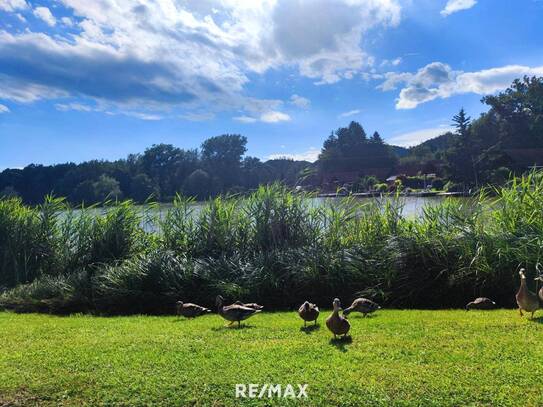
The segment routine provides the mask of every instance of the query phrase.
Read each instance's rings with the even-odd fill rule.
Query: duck
[[[346,308],[343,312],[345,316],[354,311],[362,313],[365,317],[370,314],[381,308],[378,304],[371,300],[364,298],[358,298],[353,301],[350,307]]]
[[[532,319],[535,312],[539,307],[539,300],[536,294],[530,291],[529,290],[526,283],[526,278],[524,273],[526,269],[520,269],[519,273],[521,281],[520,287],[516,295],[516,301],[518,305],[519,309],[520,316],[523,316],[523,310],[531,313]]]
[[[185,303],[179,300],[176,304],[177,315],[181,315],[187,318],[194,318],[203,314],[211,312],[211,310],[207,308],[191,303]]]
[[[234,305],[240,305],[245,307],[252,308],[256,310],[261,310],[265,307],[256,303],[242,303],[244,302],[237,300],[239,301],[234,302],[233,306]]]
[[[339,299],[335,298],[333,301],[333,311],[331,315],[326,319],[326,325],[329,330],[334,334],[335,339],[337,335],[341,335],[345,338],[350,329],[350,324],[348,320],[343,316],[338,313],[341,309],[341,304]]]
[[[465,306],[467,312],[471,309],[475,309],[484,310],[493,309],[496,305],[496,303],[490,299],[486,297],[479,297],[474,300],[470,302]]]
[[[306,301],[299,307],[298,312],[299,316],[304,320],[304,327],[306,326],[307,322],[314,321],[314,325],[316,326],[318,317],[320,312],[318,307],[314,304],[307,301]]]
[[[227,320],[231,323],[238,322],[238,327],[242,326],[241,325],[241,321],[246,319],[257,313],[262,311],[240,305],[238,304],[232,304],[227,306],[223,306],[224,300],[222,296],[218,295],[216,298],[216,303],[218,310],[218,314],[222,317]]]
[[[539,299],[543,302],[543,288],[542,286],[538,292]],[[535,278],[536,281],[543,282],[543,274],[540,274],[539,276]]]

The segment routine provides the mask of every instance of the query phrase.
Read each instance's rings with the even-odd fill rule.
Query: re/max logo
[[[296,387],[288,383],[285,387],[280,384],[265,384],[261,385],[257,384],[236,384],[235,390],[236,398],[270,398],[274,397],[281,398],[307,398],[307,384],[298,384]]]

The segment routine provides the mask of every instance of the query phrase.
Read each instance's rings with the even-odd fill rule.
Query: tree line
[[[503,184],[513,174],[523,173],[536,163],[543,166],[543,78],[525,77],[514,81],[508,89],[496,95],[484,97],[481,101],[489,106],[489,110],[473,121],[462,108],[452,119],[454,130],[409,149],[388,145],[376,130],[369,138],[361,124],[353,121],[346,127],[339,128],[325,139],[318,161],[313,164],[306,161],[279,159],[264,161],[246,154],[247,137],[236,134],[226,134],[206,139],[198,149],[182,149],[169,144],[152,145],[141,154],[130,154],[127,158],[114,161],[94,160],[78,164],[70,163],[47,166],[33,164],[21,169],[7,169],[0,173],[0,196],[19,196],[26,204],[39,204],[47,194],[66,197],[73,204],[90,204],[110,199],[131,199],[139,203],[147,200],[170,201],[177,194],[203,199],[225,193],[236,193],[253,190],[259,186],[279,182],[289,186],[302,185],[314,189],[322,188],[328,174],[359,174],[360,179],[350,185],[353,190],[370,190],[389,175],[400,173],[408,168],[413,173],[435,173],[446,182],[449,190],[475,188],[490,184]],[[521,151],[521,160],[511,155],[511,151]]]

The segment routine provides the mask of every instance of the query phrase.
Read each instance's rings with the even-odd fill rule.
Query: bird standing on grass
[[[350,307],[346,308],[343,312],[345,316],[354,311],[362,313],[365,317],[370,314],[381,308],[377,303],[368,299],[364,298],[359,298],[354,300]]]
[[[473,309],[486,310],[495,308],[496,304],[496,303],[488,298],[484,297],[479,297],[474,300],[475,301],[469,302],[466,306],[466,311]]]
[[[299,316],[304,320],[304,327],[306,326],[307,322],[314,321],[314,325],[316,326],[318,317],[320,312],[319,313],[319,308],[314,304],[307,301],[306,301],[299,307],[298,312]]]
[[[331,315],[326,319],[326,325],[330,331],[334,334],[334,339],[339,335],[343,335],[343,338],[345,338],[350,329],[350,324],[348,320],[344,317],[339,314],[340,309],[341,311],[340,300],[336,297],[333,302],[333,311]]]
[[[526,278],[524,273],[526,269],[521,269],[519,272],[521,283],[520,287],[516,295],[516,301],[518,305],[519,309],[520,316],[523,316],[523,310],[531,313],[532,319],[535,312],[539,307],[539,300],[536,294],[530,291],[529,290],[526,283]]]
[[[227,306],[223,306],[224,300],[220,295],[216,297],[216,303],[218,310],[218,314],[226,320],[230,321],[230,325],[235,322],[238,322],[238,327],[242,326],[241,325],[241,321],[246,319],[257,313],[262,311],[251,308],[242,305],[234,304]]]
[[[178,301],[176,304],[177,315],[181,315],[187,318],[193,318],[201,315],[207,313],[211,312],[211,310],[207,308],[191,303],[183,303],[182,301]]]

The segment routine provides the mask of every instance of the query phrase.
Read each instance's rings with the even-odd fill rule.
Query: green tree
[[[151,197],[157,198],[157,186],[154,184],[152,179],[146,174],[140,173],[135,176],[132,180],[131,185],[131,197],[137,202],[144,202]]]
[[[226,134],[207,139],[202,143],[201,150],[201,154],[204,167],[211,176],[219,179],[224,189],[227,189],[236,184],[240,178],[241,172],[241,160],[246,151],[247,138],[243,136],[235,134]]]
[[[188,196],[197,198],[199,200],[206,199],[211,195],[213,190],[212,179],[208,173],[204,170],[198,169],[189,175],[186,179],[183,186],[183,193]]]
[[[107,200],[116,200],[122,198],[122,193],[119,182],[116,179],[103,174],[93,184],[95,201],[100,202]]]

